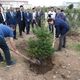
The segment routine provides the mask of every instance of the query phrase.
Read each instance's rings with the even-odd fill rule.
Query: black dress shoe
[[[66,48],[64,45],[61,47]]]
[[[28,34],[30,33],[25,33]]]
[[[0,60],[0,64],[1,63],[5,60]]]
[[[14,40],[17,40],[19,38],[14,38]]]

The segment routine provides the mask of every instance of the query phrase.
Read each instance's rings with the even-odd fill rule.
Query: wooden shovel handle
[[[18,53],[20,54],[16,54],[22,57],[28,61],[32,63],[36,63],[37,60],[36,59],[32,60],[26,56],[22,55],[24,54]],[[11,48],[10,50],[14,52]]]

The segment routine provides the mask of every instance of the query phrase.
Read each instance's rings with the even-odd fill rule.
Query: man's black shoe
[[[62,47],[65,48],[64,44]]]
[[[0,60],[0,64],[1,63],[5,60]]]

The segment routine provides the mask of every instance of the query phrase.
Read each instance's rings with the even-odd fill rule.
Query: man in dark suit
[[[63,9],[59,9],[59,7],[57,10],[56,17],[61,19],[65,21],[67,21],[66,16]]]
[[[41,15],[42,17],[41,12],[40,7],[39,9],[38,7],[36,14],[36,21],[38,26],[41,27]]]
[[[25,16],[24,14],[25,18],[26,30],[26,34],[29,34],[30,30],[30,26],[32,19],[32,14],[31,14],[29,9],[28,8],[26,13],[25,11]]]
[[[4,22],[3,17],[1,11],[1,7],[0,10],[0,23],[3,23]]]
[[[8,25],[12,28],[14,29],[14,39],[16,39],[16,14],[13,9],[14,8],[10,7],[10,11],[6,13],[6,19],[7,25]]]
[[[33,11],[32,14],[32,27],[33,29],[36,25],[36,11],[35,7],[31,10]]]
[[[55,24],[56,32],[56,37],[59,38],[59,45],[58,50],[62,50],[61,49],[66,47],[66,35],[69,29],[69,25],[67,24],[68,23],[63,20],[59,18],[56,18],[55,21],[53,19],[53,24]]]
[[[0,9],[0,23],[5,24],[5,23],[2,12],[1,11],[1,6]]]
[[[22,32],[25,32],[25,26],[24,13],[24,9],[22,5],[21,4],[20,9],[21,10],[17,11],[17,22],[19,26],[19,32],[20,36],[22,36]]]

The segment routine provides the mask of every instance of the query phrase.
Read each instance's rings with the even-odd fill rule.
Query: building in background
[[[15,8],[17,8],[21,5],[23,5],[25,9],[27,8],[31,8],[31,5],[27,3],[29,2],[26,0],[0,0],[0,4],[2,4],[4,8],[9,9],[10,7],[11,6]]]
[[[65,2],[64,0],[63,5],[63,6],[67,7],[68,6],[71,4],[73,4],[74,8],[78,8],[80,6],[80,2]]]

